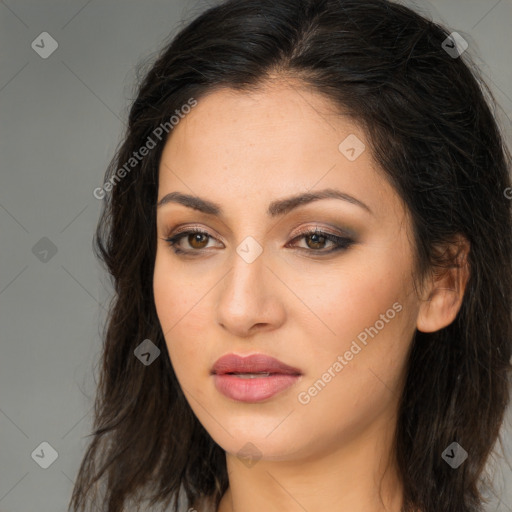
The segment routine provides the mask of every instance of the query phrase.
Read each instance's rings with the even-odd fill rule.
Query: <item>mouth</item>
[[[267,377],[271,375],[278,375],[278,373],[263,372],[247,373],[229,372],[221,375],[236,375],[237,377],[245,379],[250,378]]]
[[[247,357],[242,357],[235,354],[229,354],[220,358],[214,365],[211,372],[214,378],[216,389],[225,396],[236,401],[256,403],[270,398],[290,387],[300,379],[303,373],[299,370],[265,354],[254,354]]]

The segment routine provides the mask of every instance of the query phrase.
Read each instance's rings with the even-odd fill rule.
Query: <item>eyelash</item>
[[[352,245],[355,243],[352,239],[335,235],[331,233],[325,232],[316,228],[313,230],[309,230],[299,233],[291,242],[313,235],[318,235],[332,242],[337,246],[335,248],[327,251],[323,250],[318,250],[303,248],[298,249],[322,255],[325,255],[348,249]],[[181,232],[171,237],[163,238],[173,250],[175,254],[179,254],[196,257],[207,250],[205,249],[199,249],[183,250],[175,245],[183,238],[191,234],[203,234],[210,238],[214,238],[202,229],[193,227],[188,230]]]

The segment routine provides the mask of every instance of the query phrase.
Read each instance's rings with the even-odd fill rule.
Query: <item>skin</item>
[[[156,308],[173,367],[192,410],[210,435],[226,452],[229,486],[218,508],[220,512],[301,511],[349,510],[353,512],[400,511],[403,489],[396,471],[391,444],[407,355],[415,330],[435,331],[452,322],[459,309],[467,276],[462,272],[424,281],[419,297],[413,287],[413,253],[410,218],[403,204],[372,158],[365,133],[353,120],[335,113],[329,101],[296,83],[276,80],[256,94],[223,89],[208,94],[172,131],[160,161],[158,200],[173,191],[196,195],[219,204],[225,212],[222,218],[207,214],[170,202],[156,209],[158,241],[153,282]],[[262,403],[242,403],[217,392],[210,371],[216,360],[226,353],[270,355],[303,371],[298,383]],[[324,388],[305,405],[298,401],[298,393],[306,391],[348,350],[358,334],[376,323],[397,301],[403,308],[371,339]],[[276,219],[265,214],[270,201],[326,188],[338,189],[365,203],[372,212],[346,201],[330,198],[306,204]],[[316,228],[335,234],[345,229],[355,233],[355,243],[343,251],[325,254],[335,243],[305,237],[297,238],[299,230]],[[185,225],[199,227],[211,237],[183,237],[177,246],[201,254],[193,258],[176,254],[164,239]],[[348,160],[337,147],[351,133],[366,144],[366,150],[354,161]],[[263,247],[264,252],[249,264],[235,250],[250,235]],[[247,464],[236,455],[249,442],[256,447],[252,464]]]

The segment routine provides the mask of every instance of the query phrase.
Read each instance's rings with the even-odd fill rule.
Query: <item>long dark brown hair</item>
[[[441,512],[481,511],[486,464],[497,444],[509,400],[512,336],[512,201],[506,197],[510,186],[510,153],[503,141],[495,114],[496,102],[468,53],[453,56],[446,47],[458,48],[448,37],[451,31],[400,5],[383,0],[227,0],[203,12],[180,31],[159,54],[141,80],[130,111],[126,133],[106,173],[103,209],[94,240],[96,253],[110,274],[115,292],[105,328],[92,438],[81,464],[69,507],[74,511],[95,510],[118,512],[147,501],[145,510],[171,506],[177,511],[180,488],[186,508],[199,505],[207,497],[216,507],[228,485],[225,454],[193,415],[173,371],[155,308],[152,285],[156,246],[156,208],[159,163],[166,137],[173,135],[168,119],[188,103],[222,87],[251,92],[276,76],[294,79],[330,100],[342,112],[349,115],[367,131],[372,155],[406,205],[412,216],[418,278],[457,263],[438,248],[462,234],[471,244],[468,259],[470,275],[458,315],[450,325],[434,333],[416,332],[412,343],[396,429],[395,450],[404,490],[404,511]],[[442,459],[442,452],[455,440],[468,452],[468,459],[455,470]],[[161,350],[160,357],[146,367],[133,352],[147,338]],[[142,159],[130,160],[150,138],[155,145]],[[155,137],[157,127],[166,126],[163,137]]]

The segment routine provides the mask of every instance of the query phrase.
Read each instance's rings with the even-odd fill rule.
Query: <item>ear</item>
[[[470,243],[464,236],[458,235],[453,242],[440,248],[447,266],[434,269],[426,284],[423,288],[424,292],[417,319],[417,330],[424,332],[435,332],[451,324],[458,314],[462,301],[470,273],[468,258]]]

